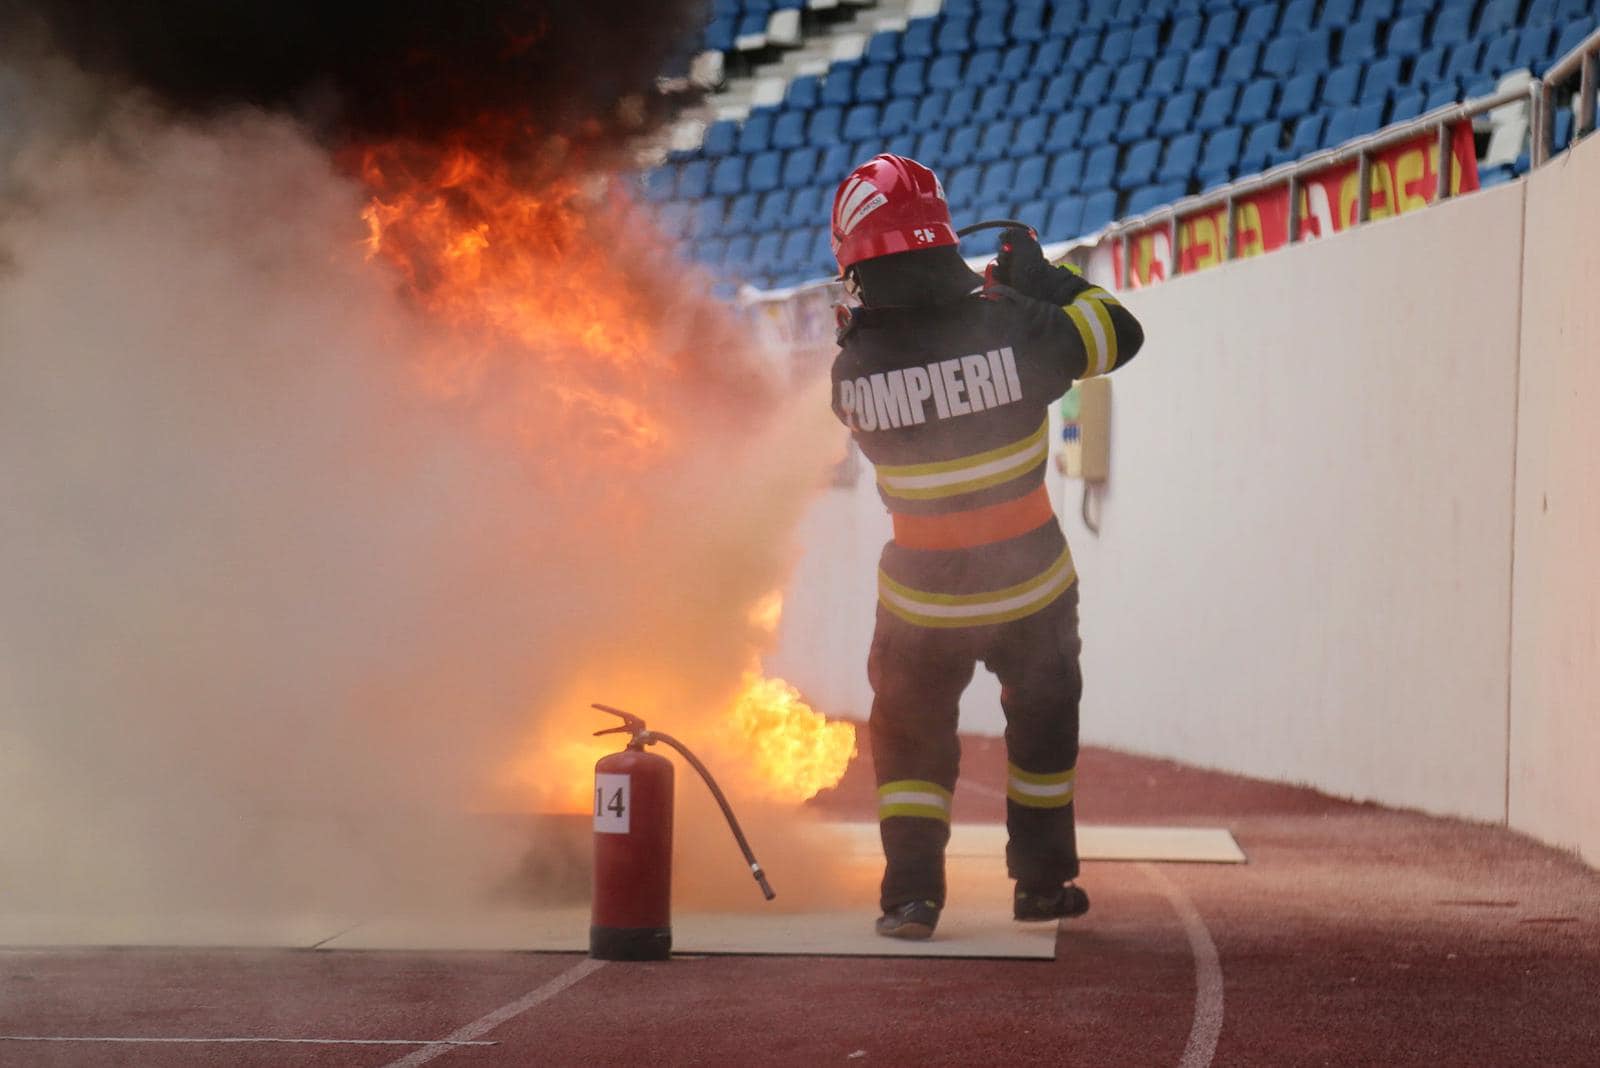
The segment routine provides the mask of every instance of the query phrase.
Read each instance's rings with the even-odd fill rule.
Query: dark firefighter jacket
[[[1107,292],[1058,267],[1047,300],[1034,299],[1001,286],[935,305],[857,308],[840,333],[840,353],[833,366],[833,407],[875,469],[879,491],[895,522],[895,535],[880,558],[879,605],[907,622],[926,627],[969,627],[1002,623],[1038,612],[1071,586],[1076,577],[1069,551],[1043,485],[1050,450],[1048,409],[1078,379],[1107,373],[1129,362],[1144,339],[1137,321]]]

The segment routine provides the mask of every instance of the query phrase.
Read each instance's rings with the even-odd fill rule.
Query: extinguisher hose
[[[726,798],[705,766],[688,748],[671,736],[654,730],[644,731],[639,740],[646,743],[656,741],[666,744],[678,752],[702,777],[723,813],[750,869],[766,900],[774,899],[775,893],[768,882],[764,871],[756,859]]]

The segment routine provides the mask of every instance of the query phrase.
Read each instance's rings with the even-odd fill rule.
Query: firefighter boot
[[[1014,919],[1023,922],[1034,922],[1083,916],[1089,909],[1089,900],[1087,894],[1073,883],[1051,887],[1031,887],[1019,882],[1014,893]]]
[[[906,903],[886,911],[876,922],[876,933],[882,936],[910,940],[926,940],[932,936],[939,919],[940,907],[933,901],[919,900]]]

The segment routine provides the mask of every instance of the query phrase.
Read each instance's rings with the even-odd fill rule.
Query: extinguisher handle
[[[595,703],[590,707],[618,716],[623,720],[623,724],[593,732],[596,737],[614,733],[626,733],[636,740],[643,734],[647,733],[646,724],[641,718],[622,710],[603,704]]]

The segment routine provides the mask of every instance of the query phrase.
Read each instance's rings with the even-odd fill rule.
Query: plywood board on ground
[[[1077,832],[1080,858],[1085,861],[1122,861],[1244,863],[1247,858],[1226,828],[1080,825]],[[1006,832],[1002,825],[954,823],[947,851],[948,857],[1004,857]],[[847,822],[828,825],[846,837],[858,853],[877,855],[881,848],[876,822]]]

